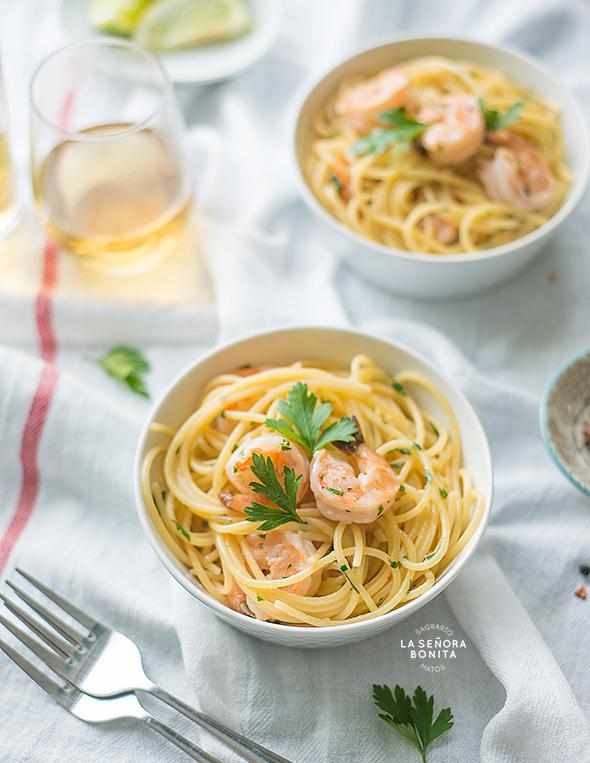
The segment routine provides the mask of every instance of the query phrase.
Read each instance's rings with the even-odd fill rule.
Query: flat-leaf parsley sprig
[[[278,408],[283,418],[279,419],[266,419],[265,426],[278,432],[284,437],[301,445],[307,452],[309,456],[332,442],[352,442],[358,430],[357,421],[352,417],[343,417],[321,431],[323,425],[332,412],[331,404],[323,402],[319,404],[316,395],[309,391],[306,383],[296,382],[288,394],[286,401],[279,401]]]
[[[382,124],[388,125],[388,127],[376,128],[356,142],[349,151],[354,155],[362,155],[369,154],[380,155],[393,146],[397,146],[402,150],[409,147],[410,143],[421,135],[429,125],[417,121],[408,116],[404,108],[394,108],[379,114],[378,119]]]
[[[440,711],[437,717],[433,721],[434,696],[428,696],[422,687],[418,686],[414,693],[413,698],[406,694],[402,687],[396,685],[393,693],[387,685],[373,685],[373,698],[375,703],[383,712],[378,716],[405,737],[420,752],[422,761],[426,763],[426,751],[430,744],[438,737],[453,726],[453,716],[450,708],[445,708]]]
[[[515,101],[503,114],[495,109],[490,109],[486,108],[483,99],[479,98],[479,103],[484,119],[485,129],[489,131],[497,131],[506,127],[521,118],[521,111],[524,105],[524,100]]]
[[[108,374],[127,386],[132,392],[149,399],[149,393],[142,376],[150,370],[150,364],[140,351],[132,347],[124,345],[119,345],[114,347],[102,357],[95,360]]]
[[[244,509],[248,521],[255,522],[262,522],[259,529],[263,531],[271,531],[284,524],[293,521],[303,523],[303,521],[296,511],[298,489],[302,479],[302,475],[295,475],[294,470],[287,466],[283,467],[284,486],[279,482],[271,457],[265,458],[262,454],[254,453],[251,470],[261,482],[251,482],[250,486],[253,492],[263,496],[274,505],[267,505],[254,500],[250,506]]]

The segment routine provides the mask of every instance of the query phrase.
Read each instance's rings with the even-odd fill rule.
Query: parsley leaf
[[[271,457],[265,459],[262,454],[254,453],[253,457],[252,472],[261,482],[251,482],[250,486],[253,492],[262,495],[271,502],[271,506],[255,501],[249,506],[244,509],[247,521],[256,522],[262,522],[258,530],[267,531],[273,530],[284,524],[292,521],[304,523],[296,511],[298,487],[302,479],[302,475],[295,476],[294,470],[284,465],[284,486],[279,483]]]
[[[278,407],[283,419],[267,419],[265,423],[267,427],[278,432],[284,437],[299,444],[311,455],[331,442],[352,442],[358,430],[357,422],[351,417],[343,417],[329,426],[321,433],[321,428],[333,410],[329,403],[318,403],[316,395],[310,392],[306,384],[297,382],[289,392],[286,400],[280,400]]]
[[[496,131],[505,128],[510,124],[520,119],[520,114],[521,110],[524,105],[524,101],[520,100],[513,103],[503,114],[495,109],[487,109],[482,99],[479,99],[479,103],[484,119],[485,125],[485,129],[491,131]]]
[[[407,115],[404,108],[394,108],[380,114],[378,118],[381,123],[390,126],[386,128],[376,128],[355,143],[349,151],[354,155],[374,154],[380,155],[392,146],[397,145],[403,148],[407,147],[410,142],[422,134],[428,125],[417,121]]]
[[[185,539],[190,541],[191,537],[189,534],[182,526],[178,521],[175,521],[175,525],[177,529]]]
[[[373,698],[375,703],[382,712],[378,716],[399,732],[420,752],[422,760],[425,763],[427,747],[438,737],[453,726],[453,716],[449,707],[441,710],[437,717],[433,720],[434,696],[428,697],[422,687],[417,687],[412,698],[406,694],[403,688],[397,684],[393,693],[387,685],[373,685]]]
[[[329,178],[329,182],[333,185],[339,194],[342,192],[342,184],[338,177],[336,175],[332,174]]]
[[[142,375],[150,370],[150,364],[139,350],[125,345],[120,345],[113,348],[102,357],[95,360],[109,375],[127,385],[132,392],[149,399],[149,393],[144,383]]]

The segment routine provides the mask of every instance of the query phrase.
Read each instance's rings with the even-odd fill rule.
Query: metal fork
[[[47,650],[39,641],[23,631],[10,621],[0,616],[0,622],[6,627],[53,671],[77,689],[96,698],[120,697],[139,691],[147,692],[181,713],[253,763],[291,763],[287,759],[256,743],[207,715],[192,708],[152,682],[145,672],[138,646],[125,635],[112,629],[90,616],[21,569],[15,571],[75,620],[85,632],[81,633],[12,582],[7,580],[7,585],[52,628],[47,627],[1,593],[4,605],[54,651]]]
[[[120,719],[136,719],[143,722],[199,763],[222,763],[169,727],[158,720],[145,709],[133,693],[109,699],[100,699],[86,695],[68,684],[60,685],[37,668],[19,653],[0,639],[0,648],[60,705],[77,718],[89,723],[98,724]]]

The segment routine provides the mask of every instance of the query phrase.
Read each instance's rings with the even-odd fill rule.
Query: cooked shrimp
[[[231,590],[226,596],[226,604],[232,609],[243,614],[250,616],[253,614],[246,601],[246,595],[234,579]]]
[[[229,434],[238,422],[227,419],[224,415],[218,415],[213,422],[213,427],[224,434]],[[237,376],[246,377],[267,369],[270,366],[255,366],[248,364],[234,369],[231,373]],[[253,398],[245,398],[235,403],[228,404],[225,410],[232,410],[241,411],[248,410],[253,402]]]
[[[252,549],[253,555],[263,571],[267,572],[270,579],[285,578],[305,570],[311,557],[315,552],[315,548],[310,541],[302,540],[299,533],[287,531],[276,531],[263,536],[256,534],[248,535],[246,539]],[[261,620],[267,620],[271,619],[256,603],[251,596],[247,596],[238,583],[234,580],[232,588],[226,596],[226,603],[234,610]],[[304,596],[316,594],[322,575],[318,572],[299,582],[285,587],[286,591]]]
[[[481,181],[488,196],[493,199],[504,202],[520,209],[531,211],[542,209],[552,200],[555,187],[555,177],[531,141],[506,130],[488,134],[491,141],[501,145],[495,150],[494,158],[480,169],[479,174]]]
[[[314,454],[310,469],[311,488],[314,494],[319,511],[328,519],[348,523],[370,523],[391,506],[399,489],[399,484],[388,462],[365,443],[359,430],[355,443],[339,445],[340,448],[351,455],[354,465],[345,460],[337,457],[324,448]]]
[[[315,553],[315,548],[310,541],[301,539],[301,535],[297,532],[287,531],[276,531],[268,534],[264,537],[255,534],[247,536],[247,540],[252,548],[253,555],[263,571],[268,571],[270,580],[288,577],[306,569],[309,564],[310,557]],[[317,576],[313,575],[297,583],[288,586],[285,590],[301,595],[313,595],[318,583]]]
[[[234,493],[229,490],[225,490],[220,493],[219,497],[222,504],[226,507],[241,514],[245,514],[245,509],[255,501],[264,505],[272,506],[273,505],[265,496],[251,492],[245,493]]]
[[[453,223],[446,221],[438,215],[433,213],[426,216],[422,219],[418,226],[422,230],[428,230],[429,227],[434,238],[444,245],[449,245],[457,242],[458,238],[458,227]]]
[[[475,97],[467,94],[442,96],[437,105],[424,107],[418,111],[417,120],[430,125],[421,136],[421,144],[436,165],[458,165],[472,157],[481,147],[484,137],[484,119],[479,105]]]
[[[234,610],[250,617],[254,617],[261,620],[272,621],[272,618],[267,615],[257,604],[252,596],[248,596],[234,579],[231,591],[226,596],[226,602],[229,607]]]
[[[278,479],[282,480],[284,466],[289,467],[302,477],[297,496],[300,501],[308,490],[309,464],[307,457],[298,446],[273,433],[269,433],[256,436],[242,443],[229,459],[226,465],[226,474],[228,479],[239,492],[247,494],[251,492],[250,483],[257,480],[251,469],[253,462],[253,454],[261,454],[266,458],[271,457]]]
[[[341,118],[342,122],[358,132],[367,132],[379,124],[378,117],[380,113],[394,107],[404,106],[408,100],[409,92],[409,78],[402,68],[395,67],[385,69],[369,80],[352,85],[344,89],[339,95],[334,106],[336,114]]]

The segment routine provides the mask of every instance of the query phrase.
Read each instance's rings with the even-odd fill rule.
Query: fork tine
[[[42,583],[31,575],[20,568],[16,567],[15,571],[31,584],[44,594],[48,598],[60,607],[87,629],[90,630],[96,625],[101,625],[103,624],[91,617],[56,593]]]
[[[72,657],[76,651],[73,646],[56,634],[48,630],[43,624],[19,607],[13,602],[0,593],[0,597],[9,611],[27,625],[47,644],[54,649],[65,658]]]
[[[23,601],[41,617],[58,631],[62,637],[69,641],[75,646],[82,640],[83,636],[81,635],[56,615],[47,609],[27,593],[9,580],[5,582]]]
[[[31,678],[52,697],[58,701],[60,693],[62,690],[60,686],[21,655],[0,639],[0,648],[9,657]]]
[[[48,649],[36,639],[32,637],[10,620],[0,614],[0,623],[5,627],[20,641],[27,647],[60,677],[65,678],[64,671],[66,667],[64,660],[54,652]]]

